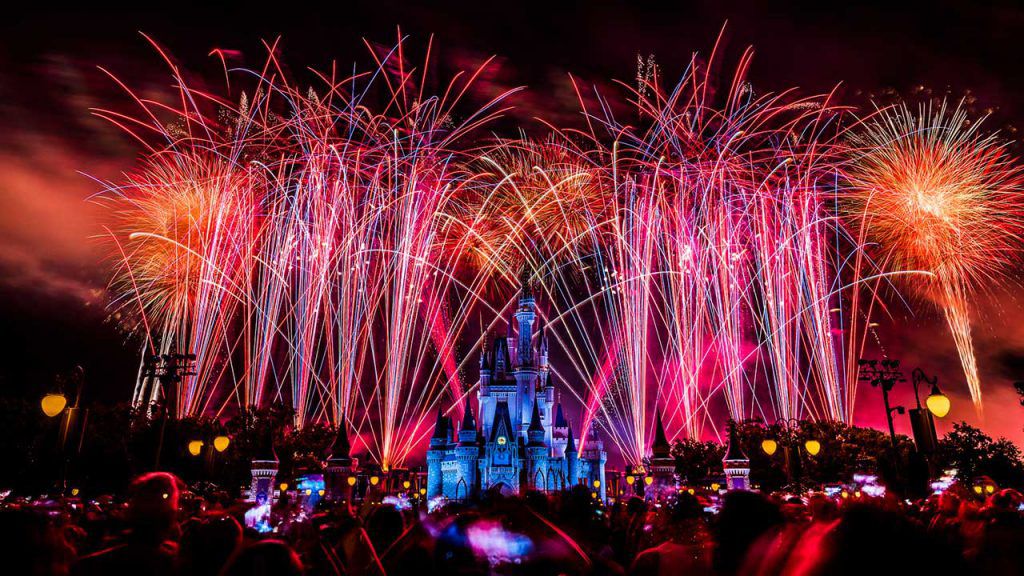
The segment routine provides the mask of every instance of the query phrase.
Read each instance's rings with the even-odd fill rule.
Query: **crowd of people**
[[[281,575],[315,574],[364,576],[448,574],[453,575],[499,574],[772,575],[851,574],[1024,574],[1024,497],[1009,488],[980,498],[956,485],[917,503],[890,497],[846,499],[817,494],[802,497],[734,491],[712,499],[685,491],[662,500],[620,499],[603,507],[583,487],[553,496],[530,492],[516,499],[490,493],[471,503],[451,503],[428,513],[424,507],[365,502],[358,506],[321,502],[307,514],[294,514],[296,503],[285,498],[275,504],[273,530],[261,532],[243,526],[249,504],[216,494],[196,497],[172,474],[156,472],[136,478],[123,501],[114,498],[42,500],[5,499],[0,508],[0,574]]]

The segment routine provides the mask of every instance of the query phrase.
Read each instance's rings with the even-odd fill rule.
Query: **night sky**
[[[139,92],[155,97],[166,94],[172,82],[164,62],[138,32],[154,37],[198,83],[220,86],[224,76],[219,61],[207,55],[214,48],[240,52],[232,64],[258,66],[267,54],[260,41],[282,37],[281,54],[298,80],[308,77],[305,68],[327,68],[333,59],[349,69],[354,61],[365,70],[369,61],[363,38],[381,45],[394,45],[397,25],[419,47],[434,33],[439,66],[453,69],[498,56],[489,84],[496,89],[527,86],[512,119],[536,133],[541,128],[536,116],[561,126],[579,121],[567,74],[605,90],[634,77],[637,55],[654,54],[665,78],[679,77],[695,50],[707,55],[727,21],[722,47],[726,73],[748,45],[756,50],[750,78],[763,91],[797,86],[806,94],[838,89],[842,101],[859,106],[890,88],[907,95],[926,89],[955,98],[972,94],[979,109],[995,108],[989,127],[1014,138],[1013,126],[1024,117],[1024,77],[1020,73],[1024,9],[1008,1],[985,7],[934,2],[923,8],[882,7],[866,9],[854,3],[806,2],[794,6],[722,7],[723,2],[675,3],[671,9],[644,2],[582,3],[580,8],[557,8],[554,1],[530,8],[519,2],[427,3],[408,5],[380,0],[349,7],[341,1],[328,8],[298,8],[299,3],[277,2],[269,9],[256,3],[214,8],[178,2],[166,8],[29,12],[6,7],[0,35],[0,325],[0,395],[40,395],[58,372],[79,363],[87,369],[88,397],[109,401],[129,399],[137,365],[137,345],[115,329],[105,310],[106,258],[94,237],[100,233],[96,207],[86,200],[102,187],[91,179],[114,179],[132,164],[138,150],[118,129],[90,114],[91,106],[130,111],[130,104],[98,66],[110,70]],[[1023,443],[1022,416],[1011,382],[1024,379],[1024,293],[1017,283],[980,302],[975,335],[987,407],[985,429]],[[940,319],[922,305],[915,312],[897,306],[879,328],[882,348],[891,356],[940,375],[940,383],[955,405],[940,433],[956,418],[976,423],[950,337]],[[875,425],[883,422],[877,392],[865,386],[858,401],[858,422]],[[901,390],[896,401],[911,404],[908,390]]]

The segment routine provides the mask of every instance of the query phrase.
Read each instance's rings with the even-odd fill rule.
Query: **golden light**
[[[79,492],[79,489],[77,488],[72,488],[71,493],[72,496],[78,496]]]
[[[856,491],[854,494],[855,498],[861,498],[862,494],[860,491]]]
[[[649,486],[650,485],[653,483],[654,478],[651,476],[646,476],[644,479],[645,484]]]
[[[189,453],[193,456],[198,456],[201,452],[204,445],[204,442],[200,440],[193,440],[188,443],[187,448]]]
[[[378,476],[371,476],[370,481],[371,485],[376,486],[379,482],[380,480]]]
[[[817,456],[821,449],[821,445],[819,441],[813,439],[805,441],[805,450],[812,456]]]
[[[695,494],[695,489],[691,488],[687,490],[688,494],[693,495]]]
[[[595,479],[593,482],[594,489],[595,488],[600,488],[601,484],[600,480]]]
[[[162,499],[166,500],[169,499],[169,493],[162,493]]]
[[[287,482],[281,482],[279,486],[280,491],[283,492],[287,491],[289,486]]]
[[[849,493],[845,490],[841,492],[841,497],[845,499],[849,497]]]
[[[318,495],[322,497],[325,493],[325,490],[323,489],[319,489],[318,491]]]
[[[356,483],[356,477],[352,476],[348,477],[347,482],[349,486],[354,486]]]
[[[717,492],[720,488],[721,487],[719,483],[716,482],[711,484],[711,488],[712,490]]]
[[[771,457],[777,450],[778,446],[777,442],[773,439],[764,439],[761,443],[761,447],[764,453]]]
[[[312,494],[312,490],[307,488],[305,491],[305,495],[307,496],[311,496]]]
[[[626,477],[626,481],[628,485],[633,485],[635,481],[636,480],[634,476],[630,475],[629,475],[627,476]]]
[[[41,407],[44,414],[48,417],[55,417],[63,411],[67,404],[67,400],[63,394],[55,393],[49,393],[44,396],[41,401]]]
[[[950,399],[946,396],[938,389],[937,385],[933,385],[932,390],[926,400],[926,405],[929,411],[935,416],[939,418],[945,417],[949,413],[951,406]]]
[[[592,492],[592,498],[595,499],[596,499],[598,495],[597,492]]]
[[[995,489],[994,485],[989,484],[985,486],[985,491],[989,494],[990,494],[994,493]]]
[[[419,492],[421,496],[422,495],[425,495],[427,491],[426,488],[420,488]]]
[[[976,485],[972,487],[974,488],[973,489],[976,494],[982,494],[983,488],[981,485]]]
[[[411,485],[410,481],[407,480],[403,482],[403,488],[408,489],[409,489]]]
[[[217,452],[223,452],[229,447],[230,443],[230,438],[225,435],[220,435],[215,437],[213,441],[213,446]]]

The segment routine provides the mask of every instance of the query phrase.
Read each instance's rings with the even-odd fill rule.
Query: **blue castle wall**
[[[528,288],[523,288],[515,313],[516,337],[495,337],[490,348],[485,348],[480,355],[480,375],[476,413],[469,405],[457,433],[451,419],[439,412],[427,454],[427,498],[443,497],[460,501],[494,488],[506,494],[516,494],[529,489],[550,492],[564,490],[578,484],[587,485],[605,500],[605,466],[607,455],[600,440],[593,434],[582,454],[578,452],[571,425],[565,417],[549,374],[547,338],[543,328],[534,329],[537,317],[534,297]]]

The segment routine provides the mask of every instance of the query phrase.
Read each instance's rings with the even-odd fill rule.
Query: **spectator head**
[[[735,574],[742,565],[750,550],[758,541],[767,536],[783,524],[784,519],[779,506],[758,493],[745,491],[731,491],[724,497],[718,524],[718,545],[715,550],[715,564],[719,572],[725,574]]]
[[[137,531],[149,532],[154,535],[165,535],[175,527],[179,506],[179,490],[180,480],[172,474],[164,472],[151,472],[136,478],[129,487],[128,518],[132,528]]]
[[[222,573],[226,576],[300,576],[303,572],[303,566],[297,555],[285,542],[278,540],[262,540],[243,547],[229,562]]]
[[[180,553],[183,573],[202,575],[217,575],[242,542],[242,528],[234,518],[225,514],[215,514],[193,519],[184,527],[181,543]]]

